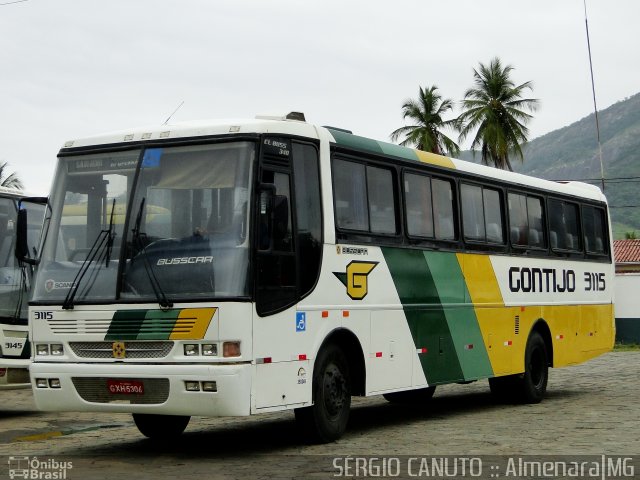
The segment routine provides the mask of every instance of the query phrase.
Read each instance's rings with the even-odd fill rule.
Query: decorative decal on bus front
[[[368,293],[368,276],[371,272],[378,264],[380,262],[351,261],[346,268],[346,272],[333,272],[335,275],[347,289],[347,295],[353,300],[361,300],[365,298]]]
[[[203,338],[218,308],[187,308],[185,309],[153,310],[122,310],[116,311],[104,340],[198,340]]]

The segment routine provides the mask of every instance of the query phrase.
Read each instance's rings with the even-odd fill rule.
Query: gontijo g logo
[[[346,272],[333,272],[336,277],[347,287],[347,295],[354,300],[361,300],[365,298],[368,292],[368,276],[375,267],[377,266],[378,262],[352,261],[346,266]]]

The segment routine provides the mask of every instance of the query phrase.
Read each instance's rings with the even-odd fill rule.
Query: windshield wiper
[[[173,307],[173,303],[169,301],[146,255],[144,254],[145,246],[142,240],[142,234],[140,230],[146,197],[143,197],[138,210],[132,234],[133,245],[137,250],[138,255],[142,256],[142,262],[146,273],[155,296],[161,308],[169,308]]]
[[[104,229],[100,231],[75,277],[62,305],[63,309],[74,309],[74,300],[80,285],[84,277],[90,266],[102,253],[106,251],[106,256],[105,267],[109,266],[110,259],[114,236],[112,232],[113,230],[113,219],[116,201],[114,197],[112,204],[112,209],[108,229]]]

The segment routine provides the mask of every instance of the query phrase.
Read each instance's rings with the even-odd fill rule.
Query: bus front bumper
[[[32,363],[30,369],[32,386],[36,405],[42,411],[92,411],[178,415],[215,416],[242,416],[250,414],[251,385],[251,364],[215,365],[203,365],[88,364]]]
[[[30,388],[29,369],[30,360],[18,359],[0,358],[0,389],[13,389]]]

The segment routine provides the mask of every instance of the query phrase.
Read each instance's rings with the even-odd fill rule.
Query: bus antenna
[[[172,117],[182,106],[185,102],[184,101],[184,99],[173,112],[167,118],[162,125],[166,125]]]

